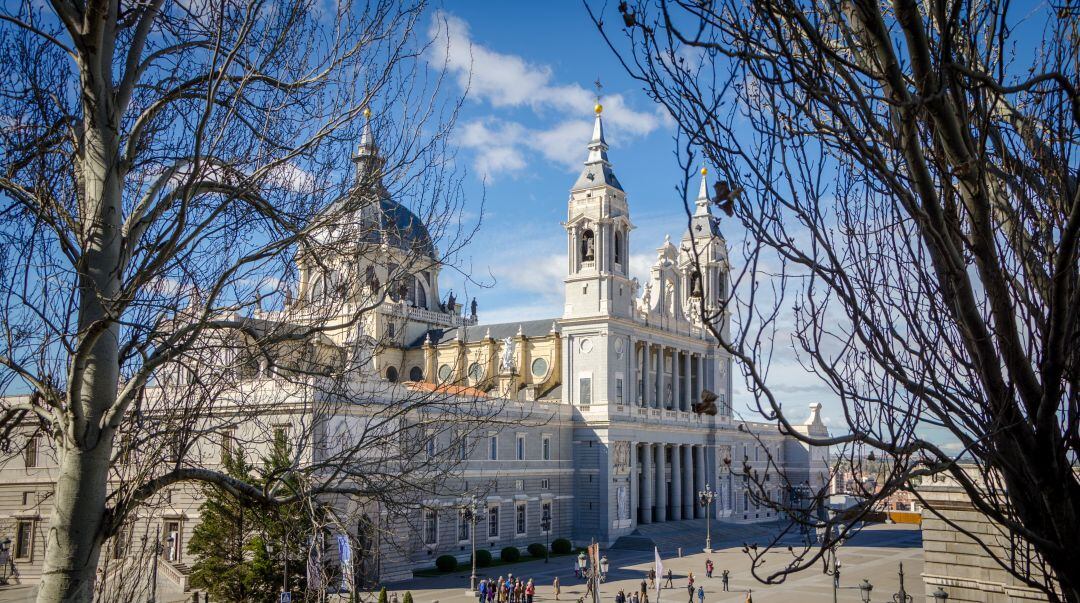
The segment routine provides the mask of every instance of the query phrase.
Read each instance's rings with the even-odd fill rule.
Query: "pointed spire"
[[[698,196],[696,200],[696,207],[695,216],[710,215],[710,200],[708,194],[708,172],[707,168],[703,166],[700,171],[701,177]]]
[[[592,137],[587,147],[589,152],[582,172],[571,190],[578,190],[603,185],[607,185],[619,190],[623,190],[621,185],[615,176],[607,154],[608,146],[605,139],[602,116],[603,108],[598,99],[594,107],[595,118]]]
[[[358,181],[370,172],[376,172],[382,168],[382,161],[376,141],[372,132],[371,119],[372,113],[370,108],[365,108],[363,112],[364,122],[358,147],[352,161],[356,164]],[[375,173],[374,185],[381,188],[381,174]]]

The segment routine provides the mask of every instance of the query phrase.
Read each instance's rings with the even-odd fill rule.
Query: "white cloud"
[[[430,59],[435,64],[446,67],[473,101],[486,103],[497,109],[528,107],[542,120],[554,115],[554,121],[539,128],[527,128],[518,123],[493,117],[465,124],[461,140],[463,146],[476,151],[475,166],[484,176],[493,177],[522,170],[527,164],[521,149],[526,149],[569,169],[578,169],[585,156],[585,146],[591,131],[591,121],[587,118],[594,101],[593,93],[578,84],[560,84],[554,81],[554,72],[549,66],[531,63],[518,55],[500,53],[473,41],[467,21],[440,10],[434,17],[429,32],[434,39]],[[651,112],[633,110],[620,93],[603,96],[605,125],[610,139],[644,136],[657,129],[667,118],[658,110]],[[582,116],[567,120],[566,115]],[[500,154],[509,154],[510,158],[500,158]]]

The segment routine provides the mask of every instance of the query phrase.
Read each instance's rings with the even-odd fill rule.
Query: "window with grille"
[[[525,460],[525,435],[517,435],[517,460]]]
[[[464,510],[460,510],[458,516],[458,541],[468,541],[470,538],[470,524],[467,518]]]
[[[488,538],[499,538],[499,506],[493,506],[488,509]]]
[[[20,560],[31,560],[33,549],[33,521],[18,521],[16,528],[16,536],[14,554],[15,559]]]
[[[524,535],[527,531],[527,526],[526,513],[527,509],[526,505],[523,504],[516,507],[516,526],[518,535]]]
[[[424,512],[424,540],[425,544],[433,545],[437,543],[438,529],[438,516],[436,510],[432,509],[426,509]]]
[[[542,438],[542,456],[543,460],[551,460],[551,439],[548,435]]]

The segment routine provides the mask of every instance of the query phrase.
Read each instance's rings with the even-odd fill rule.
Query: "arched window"
[[[621,266],[623,263],[623,239],[621,231],[616,230],[614,236],[614,262]]]
[[[583,232],[581,239],[581,260],[587,262],[591,262],[595,260],[595,235],[591,229],[588,229]]]
[[[394,383],[398,381],[398,370],[392,366],[387,368],[386,373],[386,380],[389,382]]]
[[[312,300],[318,300],[324,297],[326,293],[326,280],[321,274],[313,280],[310,290],[309,298]]]
[[[412,297],[414,306],[424,309],[428,309],[427,296],[424,280],[419,277],[412,277],[413,285]]]
[[[415,366],[410,369],[409,377],[410,381],[419,382],[423,380],[423,371],[420,366]]]

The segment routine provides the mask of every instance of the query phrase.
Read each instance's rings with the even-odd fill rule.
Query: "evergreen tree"
[[[217,487],[206,487],[206,500],[202,506],[202,521],[194,530],[187,549],[197,559],[192,566],[191,583],[193,587],[204,589],[212,599],[223,603],[276,600],[287,571],[289,591],[301,591],[305,589],[307,540],[311,532],[311,522],[304,505],[300,502],[278,507],[268,507],[237,498]],[[229,475],[252,483],[277,488],[296,489],[295,478],[289,476],[288,469],[291,465],[291,448],[283,433],[277,432],[268,456],[263,459],[263,469],[257,472],[245,461],[241,453],[224,454],[223,468]]]
[[[246,504],[222,489],[214,486],[204,488],[206,499],[201,508],[201,522],[194,530],[188,545],[188,552],[195,556],[196,560],[192,567],[190,582],[193,587],[205,590],[212,599],[225,602],[249,601],[252,597],[256,580],[251,565],[247,559],[248,546],[256,528],[251,511]],[[245,480],[250,479],[251,471],[242,454],[226,452],[223,456],[223,469],[229,476]]]

